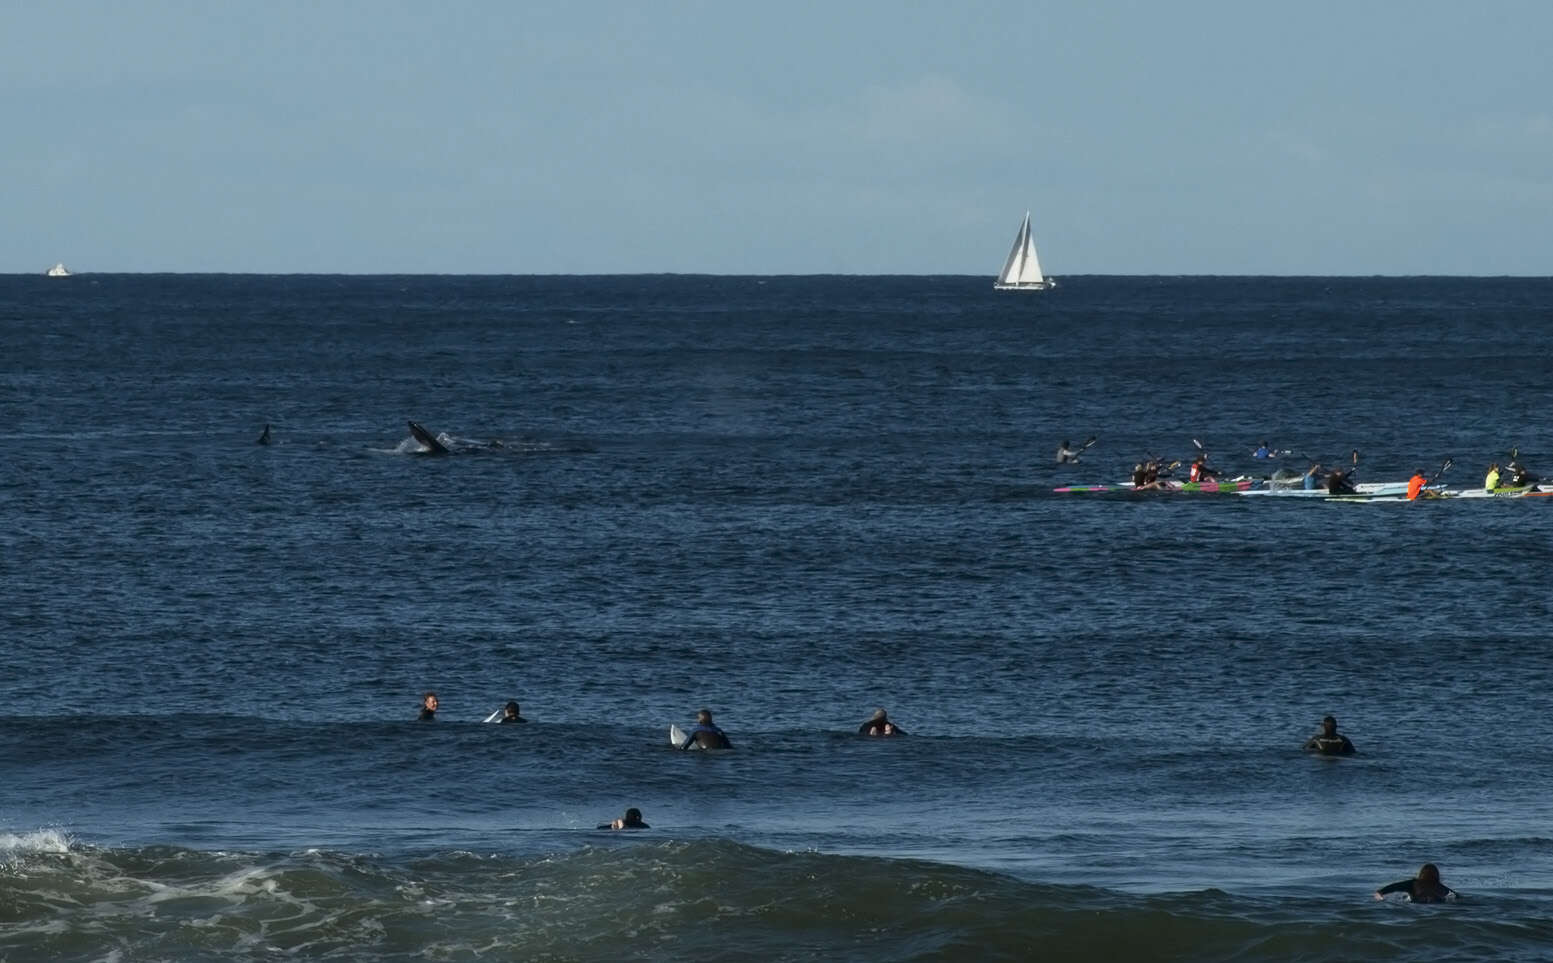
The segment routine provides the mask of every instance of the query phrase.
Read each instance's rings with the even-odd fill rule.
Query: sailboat
[[[61,261],[46,271],[46,276],[53,277],[66,277],[71,276],[71,273]]]
[[[1019,290],[1038,291],[1057,286],[1055,280],[1043,277],[1030,229],[1030,215],[1027,211],[1006,261],[994,284],[996,290]]]

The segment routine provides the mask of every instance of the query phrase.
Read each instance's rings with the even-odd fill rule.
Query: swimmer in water
[[[498,721],[503,724],[514,723],[525,723],[529,720],[521,717],[519,704],[515,701],[510,701],[504,706],[502,718]]]
[[[419,721],[434,721],[436,712],[438,708],[438,697],[434,691],[429,691],[423,694],[422,705],[418,718]]]
[[[695,746],[705,749],[733,749],[730,741],[724,732],[712,722],[711,710],[703,708],[697,713],[697,724],[686,736],[679,749],[688,749]]]
[[[624,816],[607,823],[597,825],[599,829],[625,830],[632,829],[647,829],[651,827],[643,821],[641,811],[633,807],[626,810]]]
[[[886,710],[878,708],[869,719],[860,725],[858,731],[860,735],[877,737],[902,736],[908,734],[888,720]]]
[[[1350,740],[1337,732],[1337,722],[1334,716],[1328,715],[1322,719],[1322,731],[1309,739],[1304,745],[1304,751],[1315,752],[1324,755],[1351,755],[1356,751]]]
[[[1431,903],[1458,900],[1458,894],[1442,883],[1438,869],[1433,863],[1426,863],[1420,869],[1415,878],[1403,880],[1382,887],[1374,893],[1374,900],[1383,900],[1389,894],[1399,892],[1406,893],[1409,901],[1417,903]]]

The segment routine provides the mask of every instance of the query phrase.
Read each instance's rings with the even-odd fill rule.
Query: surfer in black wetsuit
[[[1418,903],[1430,903],[1446,901],[1456,901],[1458,894],[1442,883],[1438,869],[1433,863],[1426,863],[1420,869],[1418,874],[1415,878],[1403,880],[1384,886],[1374,892],[1374,899],[1382,900],[1389,894],[1399,892],[1406,893],[1409,900]]]
[[[906,732],[888,720],[886,709],[879,708],[874,711],[873,715],[859,726],[858,733],[862,735],[876,737],[905,736]]]
[[[1319,753],[1323,755],[1350,755],[1357,752],[1350,740],[1337,732],[1337,722],[1334,716],[1328,715],[1322,719],[1322,731],[1309,739],[1303,747],[1305,751]]]
[[[702,708],[697,715],[697,724],[687,735],[678,748],[689,749],[694,745],[704,749],[732,749],[731,742],[723,731],[712,723],[712,711]]]
[[[1056,453],[1056,463],[1061,464],[1077,463],[1080,459],[1080,456],[1083,449],[1073,449],[1069,440],[1064,439]]]
[[[631,829],[647,829],[651,827],[643,821],[641,811],[633,807],[627,809],[623,817],[604,824],[599,824],[597,828],[602,829],[624,830]]]
[[[438,707],[438,698],[435,692],[429,691],[423,695],[422,706],[418,716],[418,721],[434,721],[436,712]]]
[[[1353,494],[1356,490],[1350,478],[1351,471],[1346,472],[1335,467],[1328,476],[1326,486],[1329,494]]]
[[[515,701],[510,701],[504,706],[502,718],[498,721],[503,724],[514,723],[525,723],[529,720],[521,717],[519,704]]]

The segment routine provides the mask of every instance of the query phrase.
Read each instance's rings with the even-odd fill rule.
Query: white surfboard
[[[482,721],[485,723],[496,723],[500,721],[504,711],[504,707],[500,707]]]
[[[669,728],[669,741],[671,746],[675,748],[679,747],[685,742],[687,735],[679,726],[671,724]]]

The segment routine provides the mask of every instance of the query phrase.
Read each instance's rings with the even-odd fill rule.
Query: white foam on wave
[[[35,854],[63,854],[71,852],[71,839],[65,832],[55,829],[41,829],[22,834],[0,833],[0,859]]]

